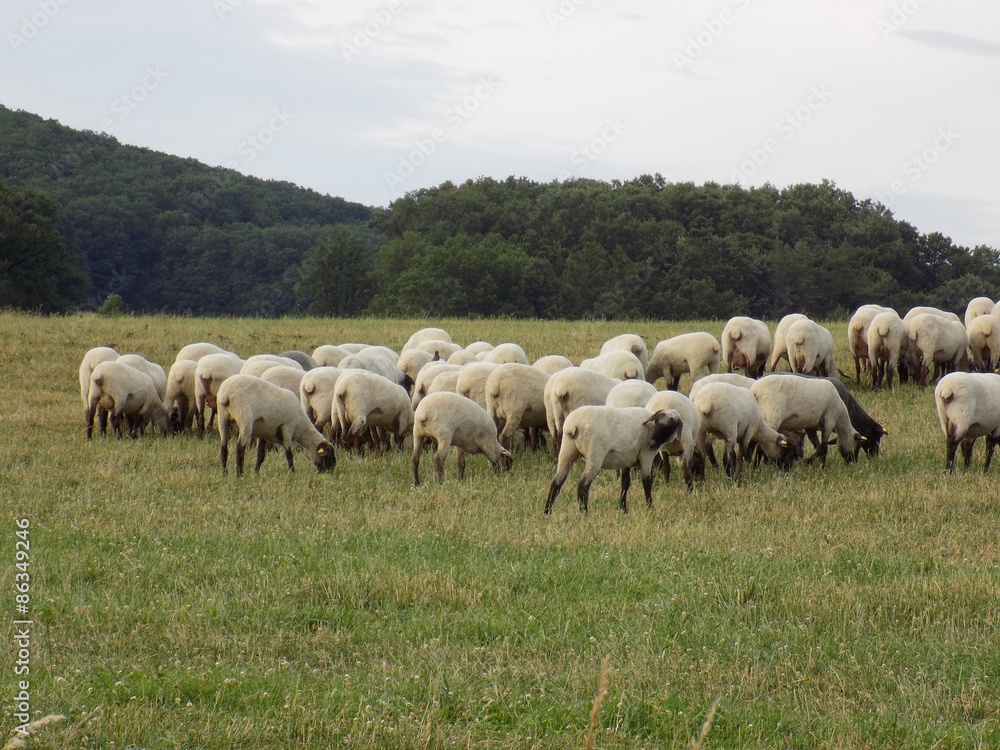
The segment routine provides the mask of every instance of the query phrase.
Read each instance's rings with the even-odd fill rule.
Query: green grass
[[[290,475],[280,454],[269,455],[259,476],[222,476],[216,439],[85,440],[76,371],[84,351],[97,344],[140,353],[167,366],[183,344],[208,339],[246,354],[353,341],[401,346],[413,329],[442,324],[463,344],[479,339],[521,342],[531,358],[558,352],[580,361],[613,334],[635,331],[650,343],[690,329],[721,333],[722,322],[613,324],[523,321],[227,320],[157,317],[36,317],[6,314],[0,343],[0,500],[5,508],[4,611],[13,613],[14,517],[31,520],[32,717],[63,712],[69,720],[42,728],[30,745],[51,748],[253,748],[276,747],[441,748],[578,748],[584,745],[604,658],[610,679],[593,738],[595,748],[690,748],[715,698],[720,700],[703,748],[983,748],[999,746],[998,474],[983,475],[981,445],[972,471],[948,475],[931,392],[908,385],[889,393],[850,388],[889,431],[881,458],[847,466],[833,452],[826,468],[798,466],[786,475],[762,467],[735,485],[717,470],[690,494],[678,478],[654,485],[654,510],[647,511],[635,484],[627,517],[617,513],[617,481],[607,472],[594,483],[588,517],[577,511],[573,472],[549,519],[541,514],[554,463],[549,454],[517,454],[513,472],[495,475],[482,457],[471,457],[463,483],[450,456],[443,487],[431,481],[428,459],[420,489],[409,486],[409,451],[380,457],[340,454],[335,472],[319,476],[301,453]],[[13,645],[4,650],[0,694],[9,727],[15,686]],[[830,323],[846,372],[846,322]]]

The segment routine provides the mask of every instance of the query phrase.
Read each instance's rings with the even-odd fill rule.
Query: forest
[[[53,312],[94,309],[111,294],[121,295],[126,311],[207,315],[262,316],[309,314],[336,316],[508,316],[520,318],[688,320],[746,315],[772,319],[792,310],[816,316],[843,316],[867,301],[902,309],[922,303],[960,311],[968,299],[1000,288],[1000,252],[990,247],[963,248],[938,232],[922,233],[875,201],[861,200],[830,182],[753,188],[718,184],[668,183],[658,174],[611,182],[580,179],[542,183],[512,176],[501,180],[485,177],[413,191],[384,208],[369,207],[282,182],[266,181],[122,143],[107,135],[69,129],[52,120],[0,108],[0,306]]]

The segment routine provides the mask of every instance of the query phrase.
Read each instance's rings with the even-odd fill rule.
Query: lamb
[[[794,321],[789,327],[785,339],[790,364],[793,372],[830,377],[838,377],[839,371],[834,358],[834,345],[832,333],[823,326],[807,318]]]
[[[893,383],[893,371],[898,370],[902,381],[909,375],[906,367],[908,344],[906,325],[895,312],[885,312],[874,315],[869,326],[867,337],[870,365],[873,379],[873,387],[878,388],[885,381],[891,390]]]
[[[542,371],[548,375],[552,375],[559,370],[574,367],[573,362],[568,358],[562,355],[545,355],[534,362],[532,366]]]
[[[459,480],[464,477],[466,453],[485,455],[496,470],[502,466],[509,470],[514,462],[510,452],[501,446],[497,438],[497,427],[487,412],[474,402],[455,393],[441,392],[427,395],[417,407],[414,413],[412,469],[414,487],[419,486],[419,462],[426,441],[436,445],[435,460],[435,469],[439,484],[444,482],[444,463],[453,445],[457,451]]]
[[[957,448],[961,445],[965,469],[969,468],[975,440],[980,437],[986,437],[986,452],[984,472],[989,470],[994,450],[1000,438],[1000,377],[992,373],[952,373],[944,376],[935,387],[935,402],[940,424],[946,439],[946,470],[953,473]]]
[[[89,395],[92,372],[101,362],[117,360],[119,353],[110,347],[95,347],[86,352],[79,367],[79,380],[83,407],[86,415],[89,407]],[[101,435],[106,432],[108,412],[99,406],[97,413]]]
[[[336,383],[340,375],[344,372],[338,368],[321,366],[304,374],[299,387],[300,402],[305,413],[316,428],[322,433],[327,426],[332,424],[332,405]],[[331,440],[337,437],[336,429],[332,429]]]
[[[462,366],[458,372],[455,391],[461,395],[474,401],[483,408],[487,408],[486,384],[490,374],[503,365],[478,361]]]
[[[606,341],[602,346],[600,350],[600,354],[606,354],[613,351],[627,351],[638,357],[644,372],[647,366],[649,357],[647,345],[642,337],[635,334],[622,334]]]
[[[935,366],[934,377],[935,381],[943,374],[952,370],[969,370],[968,339],[964,326],[957,319],[953,320],[931,313],[920,313],[906,322],[910,368],[916,373],[921,388],[926,387],[931,363]]]
[[[196,393],[195,388],[196,381],[197,361],[187,359],[175,360],[167,376],[167,385],[163,401],[171,420],[174,431],[190,430],[193,422]]]
[[[314,464],[320,473],[333,469],[336,463],[334,447],[310,422],[303,411],[297,396],[285,389],[251,375],[237,374],[225,380],[219,388],[217,396],[220,442],[220,458],[223,474],[227,473],[228,447],[231,431],[236,428],[236,475],[241,476],[243,472],[245,449],[252,439],[257,438],[257,452],[254,472],[258,472],[264,459],[267,443],[284,446],[289,471],[294,471],[292,444],[298,444],[310,453]]]
[[[349,356],[350,352],[335,345],[326,344],[318,347],[312,352],[312,357],[319,367],[325,366],[337,367],[342,359]]]
[[[764,372],[765,366],[771,353],[771,342],[769,330],[762,321],[743,316],[730,318],[723,329],[721,342],[722,350],[722,360],[725,364],[727,372],[732,373],[735,368],[742,369],[750,378],[758,378]]]
[[[412,429],[414,417],[409,395],[403,387],[369,371],[361,370],[348,370],[341,373],[334,388],[333,406],[342,439],[355,438],[365,429],[381,429],[394,436],[397,447],[401,448],[406,437]],[[382,449],[389,449],[387,442]]]
[[[203,357],[209,354],[235,354],[221,347],[211,343],[205,342],[200,342],[187,345],[181,348],[175,358],[175,362],[179,362],[185,360],[197,362]]]
[[[972,370],[976,372],[992,372],[996,370],[1000,356],[1000,320],[990,315],[979,315],[971,320],[967,325],[968,347]]]
[[[847,408],[832,382],[824,378],[805,378],[782,374],[775,374],[755,382],[750,390],[758,404],[762,418],[771,428],[787,435],[795,433],[820,434],[816,447],[821,464],[825,466],[828,444],[832,433],[836,431],[838,448],[846,463],[855,461],[865,439],[856,430],[852,424]]]
[[[675,439],[667,442],[660,449],[663,465],[664,481],[668,482],[670,478],[670,457],[675,455],[688,491],[693,489],[695,476],[704,480],[705,472],[705,457],[697,449],[697,438],[701,430],[701,415],[690,398],[676,391],[658,391],[647,402],[645,407],[648,411],[655,412],[671,410],[677,412],[684,427]],[[699,384],[704,382],[705,378],[698,380]]]
[[[700,416],[701,424],[697,439],[697,451],[705,457],[711,452],[711,441],[717,437],[724,442],[723,464],[728,476],[736,478],[749,454],[752,444],[756,443],[767,457],[783,468],[788,468],[794,458],[794,450],[789,441],[769,424],[762,413],[751,390],[723,382],[713,382],[700,388],[692,401]],[[754,388],[772,378],[764,378],[755,382]]]
[[[995,303],[990,298],[981,296],[969,301],[966,308],[964,322],[967,330],[971,321],[978,317],[992,314],[995,307]]]
[[[778,363],[782,358],[790,365],[786,343],[786,338],[788,329],[792,324],[798,320],[806,319],[808,317],[799,313],[793,313],[784,316],[779,322],[775,330],[772,352],[767,367],[768,371],[776,371]]]
[[[146,374],[150,377],[154,384],[157,394],[161,401],[164,400],[167,383],[167,376],[162,366],[152,362],[137,354],[126,354],[120,356],[117,361],[122,364],[130,366]]]
[[[296,350],[284,351],[278,356],[291,359],[298,363],[300,367],[303,371],[309,371],[319,366],[318,362],[311,356],[303,351]]]
[[[460,370],[462,366],[439,362],[432,362],[421,369],[417,376],[412,395],[412,405],[415,410],[420,402],[427,394],[427,390],[434,378],[442,372]]]
[[[528,365],[529,361],[522,347],[514,343],[503,343],[496,346],[492,349],[481,354],[481,361],[500,364],[509,363],[518,363]]]
[[[544,392],[550,376],[536,367],[515,363],[506,363],[497,366],[488,376],[485,385],[486,409],[497,425],[499,431],[499,443],[510,452],[517,431],[526,429],[537,437],[537,431],[547,427]]]
[[[452,341],[452,338],[448,332],[440,328],[423,328],[412,334],[402,348],[400,352],[401,355],[407,351],[415,348],[423,341],[431,340]]]
[[[592,370],[574,367],[561,370],[550,376],[544,390],[544,397],[547,427],[553,438],[554,450],[558,453],[562,438],[563,424],[570,413],[581,406],[588,405],[604,405],[611,389],[621,381]]]
[[[114,360],[100,362],[94,369],[91,375],[86,414],[86,435],[88,440],[92,439],[93,425],[98,406],[108,412],[112,429],[122,438],[121,420],[123,416],[130,418],[133,425],[129,432],[133,438],[137,436],[136,424],[152,421],[163,435],[170,434],[172,428],[167,412],[157,394],[152,379],[143,372]]]
[[[641,407],[582,406],[574,411],[566,420],[557,468],[549,488],[544,513],[550,515],[555,501],[574,463],[582,457],[586,464],[578,484],[577,495],[582,512],[588,512],[590,486],[602,469],[620,470],[621,478],[619,509],[627,514],[627,494],[630,486],[632,468],[640,468],[647,508],[652,508],[653,460],[663,445],[678,438],[683,433],[683,425],[679,414],[675,411],[651,412]]]
[[[596,357],[583,360],[580,366],[584,368],[595,370],[604,374],[621,380],[636,379],[645,379],[645,370],[639,358],[633,352],[620,350],[607,352]]]
[[[209,417],[209,428],[217,411],[217,402],[216,398],[219,388],[224,380],[240,373],[246,362],[232,354],[211,354],[203,357],[197,364],[195,379],[195,420],[198,438],[204,437],[206,408],[212,411]]]
[[[654,385],[661,376],[665,378],[669,390],[677,390],[682,373],[690,373],[693,381],[700,377],[704,368],[711,374],[718,372],[721,346],[714,336],[706,332],[693,332],[676,336],[659,342],[655,347],[646,370],[645,379]]]
[[[645,407],[648,401],[658,392],[653,385],[643,380],[629,379],[615,385],[608,394],[604,405],[619,407],[636,406]]]
[[[893,309],[871,304],[859,306],[848,324],[848,346],[855,361],[857,381],[861,382],[862,371],[870,368],[869,344],[867,335],[873,318],[877,315],[883,313],[895,313]]]
[[[301,382],[306,373],[304,370],[287,366],[277,365],[274,367],[270,368],[263,373],[260,377],[266,381],[284,388],[297,395],[299,394]]]

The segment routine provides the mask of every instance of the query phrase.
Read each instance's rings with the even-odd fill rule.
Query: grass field
[[[4,505],[2,611],[15,621],[15,518],[30,521],[31,719],[58,712],[68,718],[41,728],[28,745],[45,748],[582,748],[910,748],[1000,748],[1000,553],[998,473],[983,476],[981,445],[971,472],[943,473],[944,445],[930,391],[910,386],[878,394],[850,385],[869,412],[889,429],[881,457],[846,466],[834,450],[826,468],[799,465],[786,475],[761,467],[735,485],[717,470],[690,494],[678,477],[654,485],[654,510],[646,511],[636,482],[627,517],[616,512],[617,480],[607,472],[593,485],[590,515],[580,515],[574,498],[577,467],[548,519],[541,514],[554,463],[550,455],[517,453],[513,472],[495,475],[482,457],[470,457],[465,482],[458,482],[452,456],[443,487],[432,481],[411,488],[408,451],[381,457],[340,454],[335,472],[319,476],[301,453],[290,475],[279,452],[268,457],[259,476],[221,475],[216,438],[85,439],[76,368],[85,350],[99,344],[140,353],[168,367],[181,345],[205,339],[247,354],[353,341],[400,346],[419,326],[442,325],[459,341],[517,341],[532,358],[558,352],[578,361],[618,332],[639,332],[650,344],[689,329],[721,334],[722,322],[617,324],[516,321],[239,320],[154,317],[38,317],[4,314],[0,342],[0,496]],[[17,647],[11,625],[0,682],[5,730],[14,727]],[[592,708],[605,662],[607,690],[589,738]],[[846,372],[846,321],[830,323]],[[703,725],[715,700],[718,705],[703,739]]]

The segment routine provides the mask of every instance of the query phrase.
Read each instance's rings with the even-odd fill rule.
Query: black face
[[[314,459],[314,464],[319,472],[324,472],[334,469],[336,464],[336,459],[333,445],[328,442],[323,442],[317,449]]]
[[[649,444],[650,450],[657,450],[666,443],[679,439],[681,436],[683,425],[682,421],[676,416],[663,413],[658,413],[652,421],[653,429],[650,437]]]

